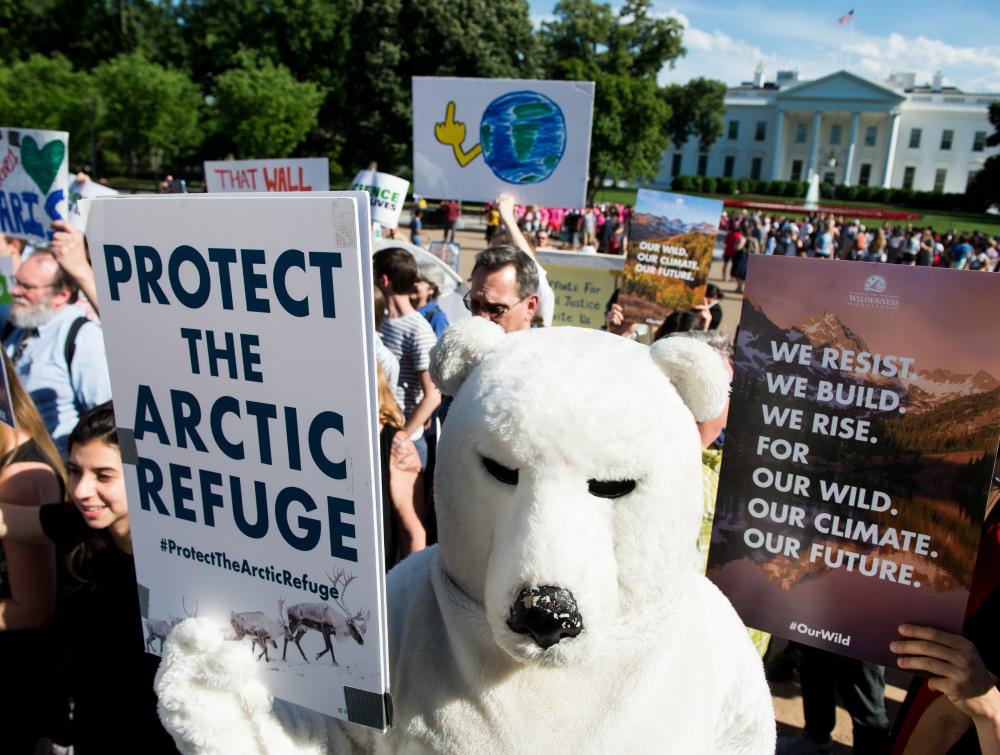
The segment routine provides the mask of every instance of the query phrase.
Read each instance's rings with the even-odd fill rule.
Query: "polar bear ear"
[[[454,396],[471,371],[491,352],[500,344],[505,336],[503,329],[498,325],[482,317],[473,317],[451,325],[431,351],[430,376],[434,383],[444,394]]]
[[[692,338],[675,336],[658,340],[650,348],[650,354],[653,360],[667,376],[698,422],[714,418],[722,412],[729,394],[730,376],[719,353],[706,344]]]

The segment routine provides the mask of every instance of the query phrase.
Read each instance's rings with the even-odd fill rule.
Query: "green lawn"
[[[987,214],[951,213],[920,210],[882,204],[822,199],[821,203],[827,205],[841,205],[879,209],[898,210],[922,216],[919,221],[913,221],[915,225],[929,225],[939,232],[945,232],[950,230],[963,231],[977,230],[1000,236],[1000,216]],[[595,197],[597,202],[612,202],[626,204],[634,204],[636,193],[635,189],[605,188],[597,191]],[[738,196],[742,199],[782,203],[793,203],[802,201],[787,197],[774,197],[748,194]],[[729,195],[700,195],[725,200],[733,197]]]

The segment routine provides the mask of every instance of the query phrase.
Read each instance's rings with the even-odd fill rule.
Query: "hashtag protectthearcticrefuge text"
[[[305,573],[295,574],[291,570],[278,568],[270,564],[263,566],[252,562],[248,559],[230,555],[222,551],[205,552],[195,548],[179,544],[168,538],[162,538],[160,542],[160,551],[188,560],[281,585],[317,595],[323,600],[335,599],[340,595],[335,587],[314,579]]]

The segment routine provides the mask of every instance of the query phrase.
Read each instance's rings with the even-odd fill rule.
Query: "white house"
[[[665,152],[655,184],[665,188],[678,175],[794,180],[806,180],[813,170],[824,180],[841,185],[864,185],[964,193],[968,180],[999,147],[988,148],[984,141],[994,131],[988,119],[989,104],[1000,99],[1000,94],[968,94],[943,84],[940,72],[929,86],[914,86],[914,74],[894,74],[888,82],[876,83],[844,70],[811,81],[799,81],[797,72],[779,71],[775,82],[765,82],[762,65],[758,67],[753,81],[727,90],[724,132],[706,153],[701,150],[696,137]]]

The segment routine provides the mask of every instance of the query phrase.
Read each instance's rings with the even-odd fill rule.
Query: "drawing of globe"
[[[485,161],[496,176],[507,183],[516,184],[538,183],[550,177],[562,158],[566,144],[566,124],[562,111],[556,103],[542,94],[530,90],[508,93],[492,101],[483,114],[480,126],[480,141]]]

